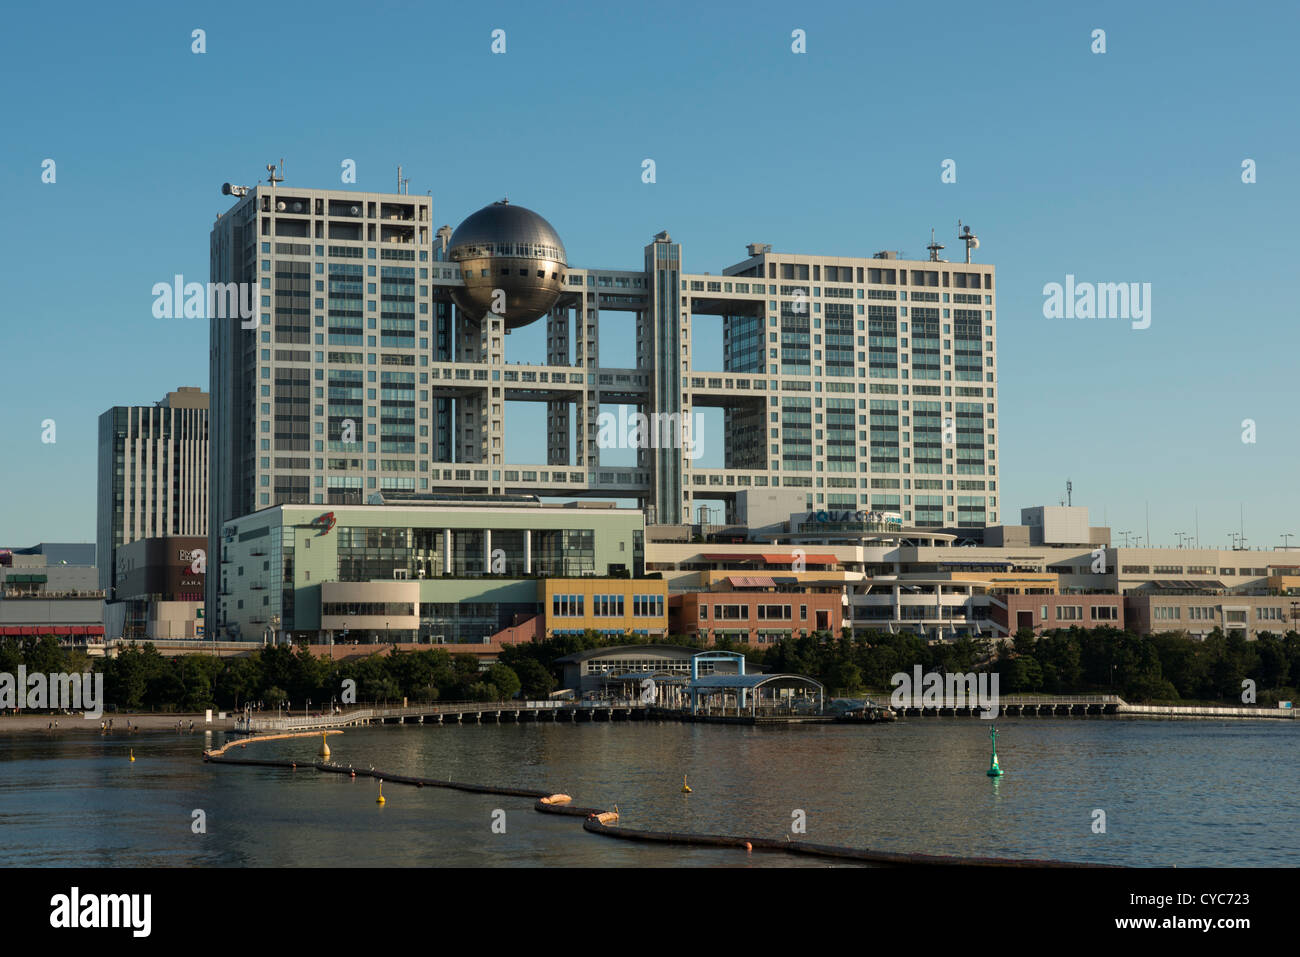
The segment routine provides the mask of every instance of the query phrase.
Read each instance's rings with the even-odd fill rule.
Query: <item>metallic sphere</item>
[[[495,312],[500,313],[508,330],[523,326],[546,314],[556,303],[567,280],[566,252],[558,235],[544,218],[530,210],[502,200],[473,213],[458,226],[450,239],[448,257],[460,265],[464,286],[453,289],[452,296],[458,306],[476,320]]]

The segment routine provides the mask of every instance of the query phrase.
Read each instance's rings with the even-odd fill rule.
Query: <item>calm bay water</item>
[[[1009,719],[998,722],[1003,779],[988,779],[988,723],[972,719],[913,719],[888,726],[811,725],[776,729],[667,723],[390,726],[348,730],[329,739],[334,761],[430,777],[563,791],[583,806],[618,806],[627,827],[773,837],[789,834],[794,809],[806,812],[806,841],[909,852],[1048,858],[1145,866],[1300,865],[1298,730],[1293,724]],[[633,844],[587,834],[576,819],[537,814],[528,800],[388,785],[386,806],[375,805],[376,784],[365,778],[203,764],[205,736],[162,733],[111,738],[79,733],[59,737],[0,735],[0,866],[488,866],[641,865],[824,866],[826,862],[790,856]],[[251,745],[249,756],[313,758],[318,738]],[[1107,814],[1107,834],[1092,834],[1092,812],[1099,807]],[[205,810],[208,834],[191,833],[192,810]],[[495,809],[505,810],[506,834],[490,830]],[[694,793],[680,793],[684,773]]]

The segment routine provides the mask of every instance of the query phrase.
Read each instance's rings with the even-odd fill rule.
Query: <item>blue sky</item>
[[[1300,528],[1297,417],[1297,135],[1293,45],[1300,19],[1293,5],[1257,5],[1246,16],[1209,3],[1146,5],[763,3],[279,4],[24,5],[7,12],[0,50],[8,93],[0,104],[2,378],[0,541],[94,540],[97,415],[113,405],[154,402],[175,386],[208,384],[207,322],[152,318],[150,287],[175,275],[207,279],[209,225],[229,204],[218,186],[264,178],[265,164],[284,157],[289,185],[337,187],[342,159],[356,160],[359,190],[392,190],[401,162],[413,193],[433,192],[435,222],[454,224],[503,193],[554,223],[574,265],[639,268],[643,246],[662,228],[683,244],[686,270],[720,272],[757,240],[788,252],[864,255],[891,248],[921,258],[933,226],[955,260],[958,217],[982,237],[977,259],[998,266],[1001,517],[1063,497],[1067,477],[1095,522],[1133,531],[1164,545],[1199,518],[1201,544],[1226,546],[1244,505],[1247,540],[1269,548]],[[1152,326],[1136,331],[1126,321],[1044,319],[1043,284],[1078,281],[1152,283]],[[541,461],[540,410],[510,409],[514,461]],[[720,327],[703,320],[695,363],[720,369]],[[507,358],[528,359],[542,346],[541,323],[511,337]],[[505,29],[507,53],[492,55],[490,32]],[[806,30],[807,53],[791,53],[791,30]],[[655,159],[657,183],[641,183],[641,161]],[[205,29],[207,53],[191,53],[193,29]],[[956,161],[957,183],[940,182],[943,160]],[[1091,53],[1093,29],[1106,30],[1106,53]],[[56,183],[41,183],[43,159],[56,160]],[[1254,159],[1258,182],[1242,183],[1241,163]],[[1242,443],[1242,420],[1255,420],[1256,443]],[[41,442],[44,419],[56,420],[56,442]],[[613,344],[606,362],[627,361]]]

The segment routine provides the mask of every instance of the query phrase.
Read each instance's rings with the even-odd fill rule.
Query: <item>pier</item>
[[[362,708],[334,713],[296,717],[253,716],[236,718],[234,731],[244,733],[289,732],[381,724],[441,724],[531,722],[587,722],[644,719],[650,709],[631,698],[593,701],[517,701],[469,702]]]
[[[738,701],[713,707],[701,706],[693,714],[689,709],[647,705],[631,698],[585,701],[541,700],[415,704],[404,706],[359,708],[335,713],[290,717],[235,717],[233,731],[244,734],[266,734],[322,730],[378,724],[468,724],[541,722],[564,723],[663,720],[724,724],[757,725],[875,723],[868,721],[849,721],[833,713],[810,713],[804,709],[742,707]],[[1010,695],[999,698],[998,716],[1047,718],[1092,717],[1152,719],[1251,720],[1296,720],[1297,710],[1276,708],[1129,704],[1116,694],[1067,696],[1037,695]],[[972,704],[912,704],[890,710],[900,717],[982,717],[985,709]]]
[[[998,698],[998,716],[1027,717],[1097,717],[1186,719],[1295,720],[1297,712],[1293,709],[1274,708],[1176,705],[1143,705],[1126,703],[1119,695],[1103,694],[1099,695],[1009,695]],[[908,705],[897,709],[901,715],[911,717],[981,717],[984,713],[984,708],[967,704],[957,705],[941,703]]]

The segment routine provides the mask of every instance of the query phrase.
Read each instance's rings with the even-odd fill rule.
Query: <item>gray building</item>
[[[0,637],[34,637],[52,635],[67,643],[84,644],[88,641],[102,642],[104,598],[94,563],[95,545],[88,543],[42,543],[31,547],[0,548]]]
[[[359,504],[373,491],[620,497],[638,500],[651,523],[689,523],[696,501],[722,501],[725,523],[737,522],[737,495],[747,489],[789,488],[803,495],[801,508],[898,512],[909,527],[981,527],[998,521],[996,319],[993,266],[939,260],[907,261],[890,252],[855,258],[785,253],[752,243],[745,258],[716,274],[686,271],[683,247],[663,231],[644,247],[639,267],[601,270],[570,264],[558,233],[538,214],[502,201],[469,214],[457,229],[433,229],[432,199],[422,196],[308,189],[272,182],[245,189],[212,228],[210,279],[254,289],[255,314],[246,319],[210,310],[214,459],[209,554],[223,522],[277,504]],[[514,400],[546,405],[546,462],[507,464],[504,406]],[[601,409],[631,406],[653,423],[636,445],[636,465],[610,466],[600,459],[611,438]],[[692,353],[693,319],[720,318],[725,336],[721,371],[696,370]],[[621,317],[635,346],[635,366],[611,368],[600,364],[601,318]],[[722,468],[700,468],[696,412],[707,407],[723,412]],[[505,363],[506,334],[544,317],[547,353],[528,363]],[[208,605],[215,611],[215,584],[209,580]]]
[[[150,406],[114,406],[99,417],[96,558],[100,587],[112,601],[119,546],[147,538],[181,536],[207,536],[209,452],[208,419],[209,395],[197,387],[182,387]]]

